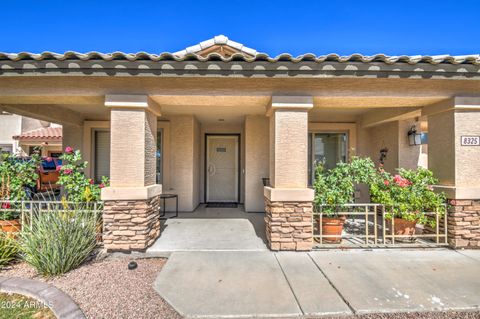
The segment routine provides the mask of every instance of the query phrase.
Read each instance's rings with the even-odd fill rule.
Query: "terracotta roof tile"
[[[48,127],[46,128],[42,128],[21,133],[23,134],[13,136],[13,139],[18,140],[54,140],[58,141],[62,140],[62,127]]]
[[[398,63],[404,63],[412,65],[420,63],[425,63],[433,65],[446,64],[451,64],[456,65],[461,64],[480,65],[480,55],[476,54],[458,56],[444,55],[428,56],[419,55],[409,56],[405,55],[397,56],[390,56],[383,54],[370,55],[354,54],[343,56],[337,54],[317,55],[309,53],[295,57],[287,53],[272,57],[265,53],[260,53],[253,49],[244,46],[243,44],[230,40],[226,36],[221,35],[174,53],[167,52],[159,54],[152,54],[144,52],[132,53],[115,52],[109,53],[94,52],[82,53],[70,51],[61,54],[50,52],[45,52],[37,54],[28,52],[12,53],[8,53],[0,52],[0,61],[20,61],[24,60],[43,61],[64,61],[68,60],[91,61],[151,61],[155,62],[166,61],[175,61],[179,62],[188,61],[192,61],[207,62],[212,61],[235,62],[268,62],[272,63],[283,62],[290,62],[294,63],[303,62],[310,62],[319,63],[332,62],[347,63],[351,62],[372,63],[376,63],[380,62],[390,65]],[[238,51],[230,56],[223,56],[216,52],[203,56],[198,53],[215,45],[226,45],[231,47]]]

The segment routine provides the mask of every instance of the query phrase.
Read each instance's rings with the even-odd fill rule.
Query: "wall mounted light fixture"
[[[422,144],[421,137],[421,133],[418,133],[415,125],[413,125],[408,132],[409,145],[412,146],[420,145]]]

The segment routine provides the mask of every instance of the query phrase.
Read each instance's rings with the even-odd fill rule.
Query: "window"
[[[10,144],[0,144],[0,154],[3,153],[10,153],[10,155],[13,151],[13,146]]]
[[[35,146],[29,146],[28,151],[28,155],[31,156],[36,153],[37,153],[40,148],[41,147]]]
[[[318,163],[324,163],[326,169],[334,168],[339,162],[347,162],[347,157],[348,133],[309,133],[308,141],[309,153],[308,161],[309,175],[309,185],[312,185],[314,179],[315,167]]]
[[[157,140],[156,161],[156,183],[158,184],[162,184],[163,180],[163,170],[162,165],[163,161],[162,159],[163,151],[162,147],[163,143],[163,132],[161,129],[157,131]]]
[[[60,152],[49,152],[49,156],[53,158],[58,158],[63,154]]]
[[[97,183],[101,182],[102,176],[110,177],[110,131],[106,130],[95,130],[93,135],[94,141],[94,179]]]

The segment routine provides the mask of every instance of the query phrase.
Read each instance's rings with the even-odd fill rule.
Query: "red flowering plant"
[[[435,220],[428,217],[428,212],[434,212],[438,210],[439,214],[443,214],[443,210],[439,209],[445,204],[445,197],[443,193],[437,193],[433,191],[433,185],[437,185],[438,181],[430,170],[423,168],[419,168],[414,170],[402,169],[398,169],[398,173],[393,175],[385,171],[382,166],[378,170],[377,178],[370,186],[370,193],[372,202],[383,204],[386,210],[386,218],[391,219],[395,217],[421,224],[428,224],[433,227],[435,226]]]
[[[19,215],[18,209],[20,205],[20,201],[29,199],[29,194],[31,193],[31,189],[35,186],[38,176],[37,169],[40,162],[40,157],[37,151],[29,157],[21,157],[6,153],[0,155],[0,220],[18,219]]]
[[[78,202],[94,202],[100,200],[100,196],[101,188],[108,186],[109,182],[107,177],[102,177],[102,181],[100,184],[96,184],[93,180],[86,177],[84,171],[87,166],[88,162],[82,160],[82,156],[80,150],[75,150],[68,145],[60,158],[64,164],[59,169],[60,173],[59,180],[59,184],[63,185],[65,193],[65,198],[67,201]]]

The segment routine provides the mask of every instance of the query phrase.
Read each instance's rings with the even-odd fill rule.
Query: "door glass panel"
[[[347,133],[314,133],[309,135],[309,170],[310,172],[309,177],[309,182],[311,185],[314,178],[315,166],[319,163],[323,163],[326,170],[333,168],[340,162],[347,162]]]

